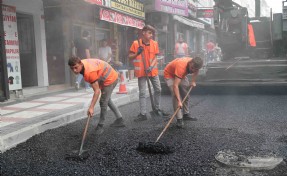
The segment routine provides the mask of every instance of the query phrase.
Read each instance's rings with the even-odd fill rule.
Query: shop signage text
[[[179,15],[184,16],[188,16],[188,5],[187,0],[155,0],[155,10],[167,13]]]
[[[133,16],[138,17],[142,19],[146,18],[145,17],[144,8],[144,4],[136,0],[111,0],[111,8],[117,10],[121,12],[127,13]]]
[[[134,27],[141,29],[145,26],[144,21],[121,13],[112,10],[102,9],[100,11],[100,19],[106,21],[122,25]]]
[[[103,4],[102,0],[84,0],[84,1],[92,4],[103,5]]]
[[[197,13],[196,11],[197,15],[197,18],[213,18],[213,9],[197,9]]]
[[[188,12],[190,16],[196,18],[196,11],[197,9],[196,5],[193,0],[188,0]]]
[[[7,68],[9,85],[9,90],[17,90],[22,89],[21,74],[20,65],[19,44],[17,28],[17,26],[16,7],[2,5],[3,18],[4,32],[5,48],[7,64]]]

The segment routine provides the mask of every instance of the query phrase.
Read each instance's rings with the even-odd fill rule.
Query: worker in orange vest
[[[138,116],[134,121],[139,122],[137,121],[142,121],[147,120],[146,111],[146,83],[147,85],[146,74],[147,74],[153,86],[154,90],[154,98],[155,108],[157,109],[157,113],[167,117],[169,114],[160,110],[160,106],[161,86],[158,74],[157,61],[156,55],[159,53],[158,43],[152,39],[153,34],[156,30],[151,26],[146,24],[142,30],[142,39],[136,40],[133,42],[130,48],[129,57],[133,62],[135,73],[135,75],[138,79],[139,92],[140,112]],[[145,59],[146,65],[147,70],[146,71],[142,59]],[[143,56],[145,58],[142,58],[142,54]]]
[[[182,129],[184,124],[183,120],[188,120],[195,121],[198,119],[196,118],[191,116],[189,112],[189,100],[188,96],[186,100],[183,104],[182,101],[184,96],[185,97],[189,90],[190,86],[195,87],[196,85],[196,78],[199,72],[199,69],[202,67],[203,63],[202,59],[199,57],[192,58],[186,57],[182,58],[178,58],[174,60],[167,65],[164,70],[164,77],[167,84],[172,94],[173,100],[173,107],[175,111],[178,107],[183,108],[182,111],[184,112],[179,111],[176,115],[177,119],[177,126]],[[186,77],[188,74],[192,74],[192,79],[190,84],[189,81],[187,77]]]
[[[69,59],[68,64],[73,72],[76,74],[82,74],[86,82],[89,82],[94,91],[94,94],[90,105],[87,114],[89,117],[93,117],[94,113],[94,107],[101,93],[101,97],[99,101],[101,110],[99,122],[96,128],[96,134],[101,134],[104,130],[103,128],[108,106],[113,112],[117,119],[109,126],[116,127],[124,127],[124,121],[120,112],[117,106],[112,102],[111,95],[118,81],[118,73],[106,62],[99,59],[86,59],[82,60],[78,57],[73,56]]]

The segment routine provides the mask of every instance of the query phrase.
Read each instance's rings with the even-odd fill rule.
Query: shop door
[[[7,89],[8,91],[7,85],[8,87],[7,81],[8,83],[7,77],[6,79],[4,78],[8,76],[5,74],[6,70],[5,71],[6,64],[3,59],[3,55],[2,52],[0,54],[0,102],[1,102],[7,99]],[[0,51],[3,51],[4,51],[4,49],[0,47]],[[1,40],[0,38],[0,42],[2,42]]]
[[[19,40],[20,60],[21,69],[22,85],[24,87],[29,87],[36,86],[38,85],[37,76],[36,55],[35,50],[34,25],[33,22],[33,16],[31,15],[17,13],[17,20],[18,36]]]

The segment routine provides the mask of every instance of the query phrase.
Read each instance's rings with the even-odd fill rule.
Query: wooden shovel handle
[[[180,107],[178,107],[168,122],[165,127],[160,134],[155,142],[155,143],[158,142],[161,137],[169,126],[180,109]],[[185,102],[191,91],[193,87],[191,86],[188,92],[184,98],[182,102],[183,104]]]
[[[87,132],[90,120],[90,118],[92,117],[88,116],[86,124],[84,130],[83,134],[80,148],[79,153],[79,155],[81,155],[83,150],[83,147]]]

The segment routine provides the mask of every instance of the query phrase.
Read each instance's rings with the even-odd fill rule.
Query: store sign
[[[213,18],[213,9],[197,9],[197,18]]]
[[[5,47],[7,63],[7,67],[9,86],[9,90],[17,90],[22,89],[22,84],[21,77],[19,48],[19,44],[17,26],[16,7],[2,5],[3,19],[4,31]]]
[[[84,0],[84,1],[89,3],[92,4],[100,5],[104,5],[102,0]]]
[[[196,18],[196,13],[197,9],[196,5],[193,0],[188,0],[188,12],[189,16]]]
[[[101,7],[100,12],[100,19],[106,21],[122,25],[127,26],[133,27],[141,29],[145,26],[143,25],[145,25],[143,20],[138,19],[112,10],[102,9]]]
[[[172,14],[184,16],[188,16],[188,5],[187,0],[155,0],[155,10],[158,11],[167,13]]]
[[[134,16],[143,19],[145,19],[144,4],[138,0],[111,0],[110,5],[111,8],[118,11]]]

